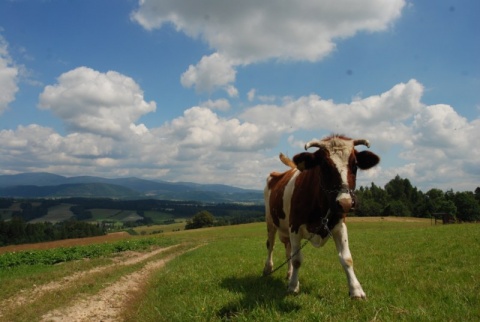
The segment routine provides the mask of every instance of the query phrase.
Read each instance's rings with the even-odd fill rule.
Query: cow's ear
[[[318,163],[316,160],[314,153],[304,152],[299,154],[298,154],[293,157],[293,161],[296,165],[299,170],[301,171],[315,167]]]
[[[373,153],[369,151],[363,151],[359,152],[356,152],[357,165],[360,169],[365,170],[372,168],[380,162],[380,157]]]

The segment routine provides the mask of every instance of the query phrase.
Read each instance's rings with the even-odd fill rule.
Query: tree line
[[[255,222],[261,222],[265,220],[265,216],[263,211],[258,213],[244,214],[244,215],[217,217],[207,210],[201,210],[190,219],[186,221],[185,230],[194,229],[218,226],[223,226],[243,224]]]
[[[80,238],[104,235],[105,231],[101,224],[94,224],[73,220],[56,223],[47,222],[39,223],[27,223],[22,217],[14,216],[11,220],[7,221],[0,220],[0,246],[15,244],[33,243],[50,241],[74,238]]]
[[[360,187],[356,192],[358,203],[355,212],[357,216],[398,216],[405,217],[409,216],[416,217],[430,218],[436,214],[443,213],[447,213],[453,216],[460,221],[480,221],[480,187],[477,187],[474,192],[465,191],[463,192],[455,192],[452,190],[443,191],[435,188],[430,190],[425,193],[413,186],[408,179],[404,179],[397,175],[382,188],[373,183],[368,187]]]

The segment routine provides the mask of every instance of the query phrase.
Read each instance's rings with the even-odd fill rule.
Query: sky
[[[305,143],[335,133],[370,140],[370,150],[382,157],[378,167],[358,173],[356,186],[384,185],[398,174],[425,192],[433,188],[458,191],[474,191],[480,184],[480,13],[480,2],[476,0],[443,1],[370,0],[224,1],[202,0],[2,0],[0,4],[0,174],[14,174],[26,172],[49,172],[67,176],[93,175],[111,178],[130,177],[177,182],[218,183],[253,189],[262,189],[269,172],[287,170],[278,159],[279,151],[291,157],[302,151]]]

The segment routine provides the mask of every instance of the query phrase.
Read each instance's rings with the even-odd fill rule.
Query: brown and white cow
[[[282,162],[292,168],[284,173],[272,172],[268,178],[264,192],[268,238],[267,242],[268,254],[263,273],[268,276],[273,270],[272,254],[277,230],[280,239],[285,245],[288,264],[288,271],[287,275],[289,292],[299,293],[299,269],[302,263],[301,244],[301,239],[307,239],[316,247],[323,246],[331,235],[335,242],[340,262],[346,272],[351,298],[365,298],[366,296],[353,270],[353,262],[349,248],[347,229],[345,223],[345,217],[355,206],[355,189],[357,168],[364,170],[369,169],[378,164],[381,159],[375,154],[368,151],[357,151],[354,146],[361,145],[370,146],[367,140],[355,140],[339,135],[333,135],[326,138],[309,142],[305,146],[305,150],[311,147],[319,148],[313,153],[306,152],[295,155],[292,162],[281,156]]]

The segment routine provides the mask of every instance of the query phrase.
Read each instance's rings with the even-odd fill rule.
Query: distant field
[[[112,217],[121,212],[121,210],[115,209],[91,209],[88,211],[90,211],[92,215],[92,219],[97,220],[110,220],[111,218]]]
[[[159,223],[164,222],[162,221],[169,220],[177,218],[176,217],[170,213],[163,212],[159,211],[145,211],[144,214],[147,217],[151,217],[154,222]]]
[[[89,210],[92,214],[92,219],[99,221],[105,221],[103,220],[112,221],[119,221],[123,222],[130,221],[134,221],[142,219],[136,212],[131,210],[109,209],[91,209]],[[160,223],[166,220],[172,219],[175,217],[170,214],[158,211],[145,211],[144,215],[151,218],[155,223]]]
[[[171,224],[161,225],[141,226],[133,228],[133,230],[140,234],[147,234],[158,233],[159,231],[163,233],[171,232],[175,232],[180,230],[184,230],[186,223],[186,219],[177,219],[176,218],[175,223]]]
[[[48,209],[48,214],[45,216],[31,220],[30,223],[46,222],[50,222],[55,223],[65,221],[74,217],[74,215],[70,210],[71,204],[61,204],[56,206],[55,206]]]
[[[0,220],[8,220],[10,219],[13,212],[22,210],[21,209],[20,206],[20,202],[15,202],[7,209],[0,209]]]

